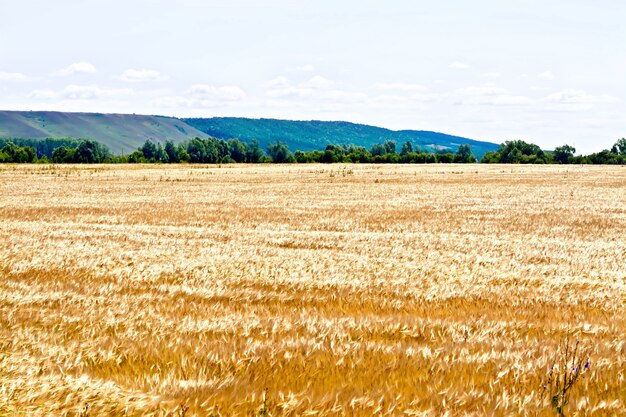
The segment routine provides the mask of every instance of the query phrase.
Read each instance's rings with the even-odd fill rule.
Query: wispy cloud
[[[425,92],[431,90],[424,86],[418,84],[404,83],[377,83],[372,86],[376,90],[386,91],[390,91],[397,90],[395,91],[417,92]]]
[[[153,107],[176,108],[183,108],[194,109],[222,107],[235,103],[240,103],[246,99],[247,95],[243,89],[237,86],[217,86],[205,84],[195,84],[182,94],[168,95],[155,98],[151,103]]]
[[[313,72],[315,71],[315,67],[314,66],[310,64],[307,64],[296,68],[297,71],[306,72]]]
[[[554,111],[574,111],[589,110],[598,105],[616,103],[620,101],[618,98],[607,95],[598,95],[590,94],[582,90],[571,89],[567,89],[548,95],[539,101],[544,105],[544,109]]]
[[[555,76],[552,71],[545,71],[537,76],[537,78],[542,79],[554,79],[555,77]]]
[[[196,84],[191,87],[190,92],[194,97],[206,100],[225,101],[239,101],[244,100],[247,96],[243,89],[237,86],[216,86],[204,84]]]
[[[57,93],[55,91],[45,88],[47,89],[38,89],[31,91],[28,95],[28,97],[33,99],[44,100],[53,99],[57,97]]]
[[[533,100],[529,97],[512,94],[509,90],[502,88],[490,83],[480,86],[472,86],[456,90],[451,95],[453,104],[462,105],[477,105],[506,106],[532,104]]]
[[[127,82],[132,82],[136,83],[141,82],[150,82],[165,81],[169,79],[169,77],[162,74],[159,71],[147,69],[127,69],[121,74],[120,79]]]
[[[51,75],[58,77],[63,77],[70,76],[76,74],[92,74],[97,72],[95,66],[90,63],[86,62],[78,62],[70,64],[68,67],[57,71]]]
[[[268,97],[275,98],[310,98],[314,96],[320,97],[320,92],[332,90],[335,82],[319,75],[315,75],[306,81],[300,83],[294,84],[287,78],[283,76],[280,76],[264,84],[267,89],[266,94]]]
[[[128,96],[134,94],[134,90],[130,89],[122,89],[104,88],[93,85],[69,85],[62,89],[63,90],[56,91],[47,88],[43,89],[37,89],[30,92],[28,96],[30,98],[44,100],[64,99],[67,100],[94,100],[102,98],[107,98],[121,96]]]
[[[320,75],[316,75],[300,85],[305,88],[320,89],[327,89],[333,87],[334,81],[328,79]]]
[[[27,75],[21,73],[9,72],[0,72],[0,82],[7,82],[22,81],[26,81],[30,79]]]
[[[455,61],[449,65],[449,68],[459,70],[469,69],[469,65],[466,64],[459,61]]]

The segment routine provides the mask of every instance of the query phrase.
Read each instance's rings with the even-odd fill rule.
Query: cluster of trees
[[[403,144],[401,152],[397,154],[395,142],[390,140],[380,144],[376,144],[369,150],[361,146],[328,144],[324,151],[297,151],[293,154],[284,142],[278,141],[269,144],[266,153],[261,149],[258,141],[253,141],[247,144],[237,139],[224,140],[212,138],[196,138],[175,146],[171,141],[165,141],[165,146],[148,140],[139,149],[128,156],[128,162],[133,163],[141,162],[146,163],[154,162],[171,163],[181,162],[202,163],[334,163],[342,162],[351,163],[459,163],[477,162],[469,145],[461,145],[456,153],[447,152],[431,153],[421,152],[413,147],[411,141]]]
[[[49,139],[40,147],[30,146],[28,140],[23,140],[22,146],[8,140],[0,141],[0,162],[30,163],[35,162],[74,163],[267,163],[463,163],[473,163],[477,161],[468,144],[460,145],[456,152],[440,151],[433,153],[422,152],[409,141],[405,142],[398,154],[396,143],[390,140],[375,145],[369,150],[362,146],[328,144],[324,151],[297,151],[293,154],[285,143],[278,141],[271,143],[265,153],[257,140],[246,143],[236,139],[225,140],[213,138],[195,138],[177,145],[168,140],[163,144],[149,140],[129,155],[113,156],[107,147],[93,140]],[[609,149],[589,155],[575,155],[576,149],[569,145],[563,145],[550,152],[542,150],[539,146],[519,140],[503,142],[497,151],[488,152],[480,161],[481,163],[530,164],[626,164],[626,139],[621,138]]]
[[[547,152],[542,150],[539,146],[525,142],[521,140],[511,141],[507,141],[500,145],[498,151],[486,153],[480,162],[485,163],[553,164],[626,164],[626,139],[622,138],[615,143],[610,150],[606,150],[588,155],[575,155],[576,150],[573,146],[567,145],[556,147],[553,152]]]
[[[545,152],[538,146],[534,144],[527,143],[521,140],[516,140],[514,141],[507,141],[500,145],[499,149],[496,151],[486,153],[481,160],[481,163],[490,163],[545,164],[553,162],[551,155]]]
[[[52,153],[51,158],[52,162],[59,163],[96,163],[113,162],[111,153],[107,147],[93,140],[81,140],[76,147],[65,146],[57,147]]]
[[[34,162],[37,158],[35,148],[28,146],[22,147],[17,145],[12,142],[6,142],[0,149],[0,163],[30,163]]]
[[[9,163],[30,163],[37,162],[46,163],[50,162],[61,163],[94,163],[115,162],[116,157],[111,154],[107,147],[95,141],[91,140],[59,139],[49,139],[43,140],[40,144],[34,143],[32,147],[29,143],[36,142],[36,140],[26,139],[11,141],[4,139],[0,151],[0,162]]]
[[[150,163],[154,162],[169,163],[189,162],[194,163],[254,163],[278,161],[278,158],[270,160],[261,148],[258,140],[247,144],[237,139],[224,140],[212,138],[195,138],[189,141],[176,145],[171,141],[167,140],[164,145],[147,140],[141,147],[127,157],[129,163]]]
[[[313,162],[330,163],[344,162],[345,163],[454,163],[469,163],[476,162],[476,158],[472,153],[470,146],[466,144],[460,146],[456,153],[446,151],[433,153],[422,152],[409,141],[405,142],[402,146],[400,153],[397,152],[396,144],[393,140],[388,140],[383,143],[373,145],[370,151],[364,147],[352,145],[327,145],[325,151],[296,151],[294,155],[295,161],[299,163],[309,163]]]
[[[69,147],[76,148],[82,140],[71,138],[57,138],[35,139],[13,138],[0,138],[0,148],[9,143],[13,143],[13,144],[23,148],[30,147],[34,149],[38,160],[50,160],[55,149],[62,147]]]

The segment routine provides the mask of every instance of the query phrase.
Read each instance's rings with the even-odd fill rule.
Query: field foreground
[[[626,169],[618,167],[428,166],[314,165],[280,166],[30,166],[0,166],[0,416],[43,415],[209,416],[254,415],[368,416],[555,415],[543,387],[559,346],[578,339],[589,354],[589,367],[572,389],[566,415],[626,415]]]

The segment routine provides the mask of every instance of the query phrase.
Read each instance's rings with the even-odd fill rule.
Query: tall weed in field
[[[560,344],[551,361],[546,382],[542,387],[543,389],[542,402],[549,398],[549,403],[559,416],[565,416],[565,408],[569,402],[572,389],[590,368],[589,349],[582,345],[580,339],[572,341],[568,338]]]

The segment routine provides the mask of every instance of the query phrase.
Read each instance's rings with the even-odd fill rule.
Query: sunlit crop
[[[68,166],[40,165],[0,166],[0,416],[53,415],[94,416],[251,416],[411,416],[556,415],[542,388],[564,340],[579,340],[590,358],[587,367],[569,393],[565,415],[626,415],[626,167],[488,166],[471,164],[440,166],[307,165],[279,166]]]

